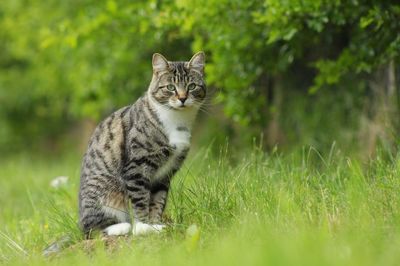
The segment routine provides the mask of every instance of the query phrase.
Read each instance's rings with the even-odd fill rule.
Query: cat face
[[[206,89],[203,77],[205,60],[204,52],[199,52],[193,56],[191,60],[187,62],[172,62],[167,60],[160,54],[153,54],[153,79],[150,94],[157,102],[167,107],[177,110],[183,110],[191,108],[199,108],[203,102],[206,95]]]

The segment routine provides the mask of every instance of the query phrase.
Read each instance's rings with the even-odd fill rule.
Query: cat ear
[[[193,56],[190,60],[188,64],[189,68],[191,68],[195,70],[196,71],[200,72],[202,75],[204,72],[205,60],[205,56],[204,52],[200,51],[194,55]]]
[[[163,71],[167,71],[169,68],[168,60],[162,55],[158,53],[154,53],[152,59],[153,72],[156,73]]]

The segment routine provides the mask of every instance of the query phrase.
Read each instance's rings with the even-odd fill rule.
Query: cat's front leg
[[[143,175],[139,173],[135,173],[126,177],[125,176],[127,193],[132,205],[134,213],[134,219],[141,222],[146,223],[149,221],[149,213],[150,191],[150,180]]]
[[[149,179],[143,174],[139,173],[133,173],[129,175],[125,175],[126,188],[128,196],[131,202],[133,210],[134,218],[133,228],[132,231],[134,235],[139,235],[146,234],[152,232],[160,232],[163,228],[162,226],[154,225],[150,224],[149,214],[150,198],[151,198],[150,183]]]
[[[149,212],[150,223],[163,226],[162,223],[162,217],[165,207],[167,199],[169,189],[170,185],[170,178],[166,178],[154,184],[152,184],[151,189],[150,201]]]

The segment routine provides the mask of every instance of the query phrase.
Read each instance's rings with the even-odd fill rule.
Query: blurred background
[[[161,52],[170,60],[189,60],[193,53],[202,50],[206,52],[207,58],[206,72],[209,95],[205,111],[201,113],[194,137],[196,146],[229,142],[236,149],[249,147],[257,142],[266,150],[277,149],[286,151],[310,145],[322,153],[327,153],[334,144],[346,153],[355,154],[361,158],[372,158],[378,146],[394,152],[399,145],[400,121],[400,67],[400,4],[396,1],[354,0],[350,1],[294,0],[281,1],[223,0],[196,1],[182,0],[169,1],[19,0],[0,1],[0,150],[2,155],[25,151],[60,153],[70,149],[84,150],[89,136],[97,123],[113,111],[133,102],[145,92],[151,78],[151,57],[154,52]]]

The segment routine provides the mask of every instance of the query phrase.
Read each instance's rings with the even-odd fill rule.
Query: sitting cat
[[[79,197],[79,223],[87,238],[93,230],[101,230],[108,235],[126,235],[132,230],[133,234],[143,234],[149,232],[158,232],[166,226],[161,223],[162,215],[166,202],[171,179],[181,166],[189,150],[192,126],[198,111],[204,101],[206,94],[204,75],[205,56],[203,52],[198,52],[187,62],[169,62],[161,54],[154,54],[152,59],[153,75],[146,94],[137,100],[133,105],[117,110],[97,126],[91,138],[82,163]],[[134,220],[132,224],[129,213],[129,201],[132,207]]]

